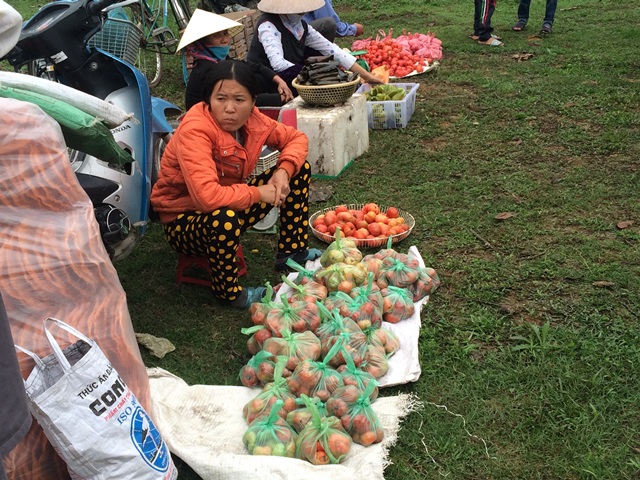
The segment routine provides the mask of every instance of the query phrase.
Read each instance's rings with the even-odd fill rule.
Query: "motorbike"
[[[144,236],[150,211],[149,198],[152,186],[156,179],[162,153],[174,129],[167,118],[182,113],[180,108],[163,99],[152,97],[147,80],[144,75],[130,64],[107,52],[89,45],[89,39],[103,27],[106,16],[104,9],[116,3],[116,0],[62,0],[46,4],[30,19],[24,23],[17,46],[5,57],[17,71],[25,65],[42,63],[42,59],[52,66],[55,78],[58,82],[111,103],[132,114],[132,118],[110,130],[116,142],[134,160],[124,165],[111,164],[80,151],[70,151],[71,163],[80,184],[91,199],[105,248],[113,261],[121,260],[131,252],[138,240]]]

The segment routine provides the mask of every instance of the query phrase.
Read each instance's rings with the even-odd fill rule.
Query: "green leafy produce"
[[[382,85],[378,85],[367,92],[365,92],[365,96],[368,101],[399,101],[404,99],[406,95],[406,92],[403,88],[395,86],[391,84],[386,84]]]

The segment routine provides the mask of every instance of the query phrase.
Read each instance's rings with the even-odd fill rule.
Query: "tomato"
[[[388,218],[386,214],[382,213],[378,213],[375,218],[375,221],[378,223],[388,224]]]
[[[364,219],[367,223],[368,224],[375,222],[376,213],[373,211],[369,211],[364,215]]]
[[[374,236],[377,236],[381,234],[381,228],[379,223],[376,222],[372,222],[374,223],[369,224],[368,229],[369,233]]]
[[[388,207],[387,211],[386,212],[387,217],[394,219],[398,217],[399,216],[399,212],[397,208],[392,206],[393,207]]]
[[[326,212],[325,211],[324,221],[325,225],[329,226],[336,223],[337,221],[337,216],[335,212],[336,211],[330,210]]]
[[[342,212],[348,212],[349,210],[347,206],[345,205],[340,205],[335,208],[335,212],[336,214]]]
[[[375,203],[368,203],[363,206],[362,210],[365,214],[370,211],[373,211],[376,215],[380,213],[380,209],[378,205]]]

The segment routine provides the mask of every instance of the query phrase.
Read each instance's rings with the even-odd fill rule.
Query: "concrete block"
[[[307,104],[298,96],[283,108],[297,108],[297,128],[308,136],[309,142],[309,150],[308,159],[314,176],[336,177],[351,162],[363,154],[369,148],[369,133],[366,100],[363,94],[355,94],[346,102],[342,105],[330,107],[320,107]]]

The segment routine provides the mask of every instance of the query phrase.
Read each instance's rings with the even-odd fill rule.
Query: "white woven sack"
[[[103,122],[109,127],[115,127],[134,117],[133,113],[128,113],[115,105],[99,98],[59,83],[41,78],[19,73],[0,71],[0,85],[28,90],[36,93],[43,94],[48,96],[65,102],[92,116],[97,118]]]
[[[72,479],[103,480],[118,479],[155,480],[172,480],[177,478],[177,471],[173,463],[167,446],[151,419],[95,342],[62,321],[52,318],[44,320],[44,331],[53,353],[41,359],[32,352],[17,346],[15,347],[34,359],[36,366],[25,382],[25,386],[31,412],[58,453],[66,463]],[[80,340],[62,350],[49,330],[51,322]]]

